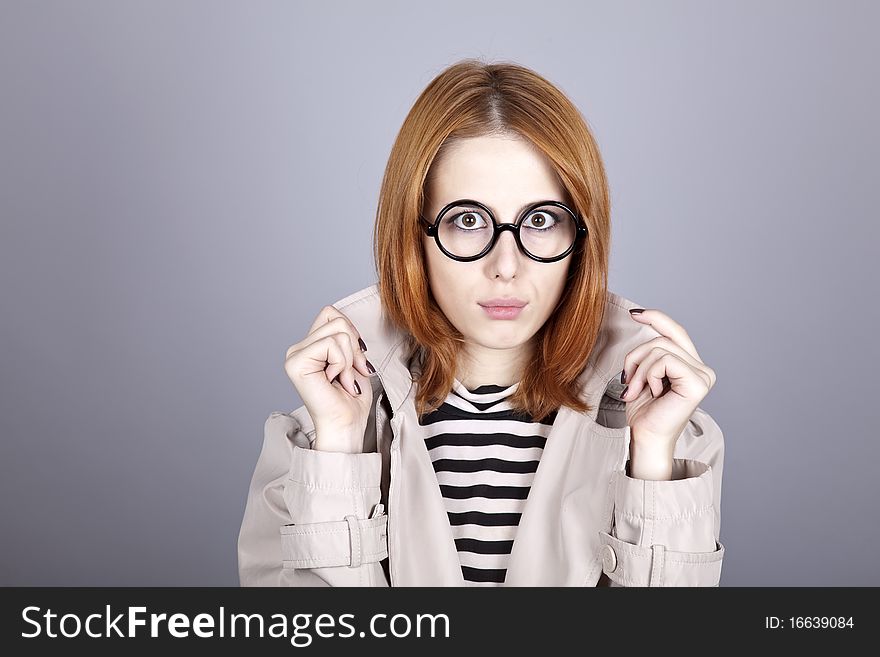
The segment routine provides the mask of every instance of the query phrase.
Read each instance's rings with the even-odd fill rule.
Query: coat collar
[[[371,378],[374,396],[383,388],[395,415],[409,395],[414,384],[411,367],[418,367],[417,363],[409,363],[410,343],[408,334],[393,324],[386,316],[381,307],[378,285],[374,283],[331,304],[347,316],[356,327],[368,347],[367,355],[378,374]],[[583,396],[591,408],[590,414],[595,420],[603,393],[617,399],[621,388],[619,378],[625,356],[635,347],[660,335],[649,325],[638,323],[631,318],[628,310],[639,306],[630,300],[606,290],[606,302],[597,340],[578,381]]]

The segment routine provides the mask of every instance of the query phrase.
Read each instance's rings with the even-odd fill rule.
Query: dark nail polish
[[[625,368],[621,373],[620,382],[621,384],[625,384],[626,382],[626,377]]]
[[[620,395],[622,399],[626,394],[628,390],[628,386],[629,385],[625,386]]]
[[[354,381],[354,385],[358,395],[362,394],[361,393],[361,390],[359,385],[357,381]]]
[[[646,309],[642,308],[633,308],[635,309],[631,309],[628,311],[632,314],[639,314],[641,313]]]
[[[368,370],[371,374],[375,373],[375,369],[372,365],[368,359],[366,361],[366,365]]]
[[[367,347],[363,340],[359,337],[358,339],[360,348],[362,352],[363,352],[367,351]]]

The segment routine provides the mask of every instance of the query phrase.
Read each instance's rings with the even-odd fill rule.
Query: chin
[[[498,349],[509,349],[521,346],[528,340],[523,339],[523,335],[521,331],[500,331],[496,330],[488,333],[483,340],[478,341],[487,348]]]

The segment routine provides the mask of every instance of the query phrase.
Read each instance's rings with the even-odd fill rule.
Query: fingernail
[[[634,308],[629,310],[632,316],[633,315],[640,314],[646,309],[642,308]]]
[[[375,369],[372,365],[368,359],[367,358],[366,363],[368,371],[372,374],[375,373]]]
[[[625,384],[626,382],[626,377],[625,368],[621,373],[620,382],[621,384]]]
[[[625,397],[628,390],[628,386],[629,385],[625,386],[621,393],[621,398]]]
[[[354,384],[356,391],[357,389],[357,394],[359,395],[361,394],[361,390],[359,385],[357,381],[355,379]]]
[[[367,351],[367,347],[363,340],[359,337],[358,339],[360,348],[362,352],[363,352]]]

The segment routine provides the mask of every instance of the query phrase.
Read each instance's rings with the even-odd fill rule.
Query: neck
[[[498,349],[467,343],[463,350],[457,378],[466,388],[472,390],[484,385],[490,385],[509,386],[521,380],[524,370],[531,357],[531,345],[527,344],[505,349]]]

